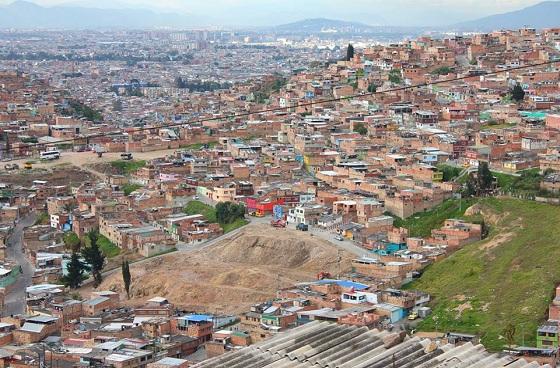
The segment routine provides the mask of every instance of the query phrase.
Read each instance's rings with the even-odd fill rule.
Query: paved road
[[[309,226],[309,230],[308,233],[312,235],[327,241],[331,243],[335,246],[351,254],[353,254],[359,257],[364,256],[372,256],[372,254],[365,249],[357,245],[350,240],[345,239],[341,241],[336,239],[337,234],[333,232],[317,227],[313,226]],[[291,229],[296,229],[296,224],[290,224],[287,226]]]
[[[36,213],[33,212],[20,220],[16,225],[12,233],[6,243],[7,248],[6,251],[7,258],[14,261],[21,266],[23,272],[18,278],[15,284],[10,287],[10,291],[6,294],[4,303],[4,315],[21,314],[25,312],[26,299],[25,298],[25,289],[32,284],[32,277],[35,269],[25,255],[23,249],[23,232],[25,228],[34,224],[36,220]]]

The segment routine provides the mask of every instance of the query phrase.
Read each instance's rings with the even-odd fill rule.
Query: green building
[[[538,328],[537,333],[537,348],[559,348],[559,338],[558,340],[559,332],[559,327],[556,325],[543,325]]]

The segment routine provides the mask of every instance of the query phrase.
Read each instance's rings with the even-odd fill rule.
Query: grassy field
[[[449,257],[428,267],[422,277],[406,288],[427,291],[433,298],[433,314],[417,326],[421,331],[450,331],[479,334],[485,346],[491,350],[500,350],[505,344],[502,333],[510,321],[516,326],[516,340],[518,344],[535,345],[536,327],[546,319],[547,309],[556,286],[560,281],[560,268],[557,263],[560,256],[560,207],[522,200],[489,198],[480,200],[487,223],[491,223],[490,236],[483,241],[466,246]]]
[[[476,199],[449,199],[430,211],[417,214],[406,219],[395,217],[394,226],[399,227],[404,227],[408,229],[411,237],[426,237],[430,235],[432,230],[440,227],[446,219],[455,218],[462,218],[466,209],[475,203]]]
[[[506,123],[504,124],[492,124],[482,125],[480,129],[483,130],[503,129],[513,127],[517,124],[512,124]]]
[[[233,222],[228,224],[221,225],[224,231],[224,233],[228,233],[234,230],[244,226],[248,224],[249,222],[248,220],[244,219],[238,219]]]
[[[217,222],[215,209],[211,206],[207,205],[202,202],[194,200],[187,203],[186,207],[184,208],[184,212],[188,215],[194,215],[199,214],[203,215],[208,222],[215,223]]]
[[[199,201],[190,201],[186,206],[183,211],[188,215],[192,215],[199,214],[203,215],[208,222],[217,223],[216,211],[214,207],[210,206]],[[225,234],[246,225],[250,222],[245,219],[236,219],[233,223],[219,224],[223,229]]]
[[[111,161],[111,166],[115,168],[123,175],[129,175],[135,172],[146,165],[146,162],[143,160],[132,160],[128,161],[122,160]]]
[[[119,255],[121,250],[107,238],[105,236],[101,235],[100,234],[98,241],[98,245],[99,247],[103,253],[107,258],[111,258],[115,257]]]
[[[206,145],[208,148],[212,148],[214,147],[219,143],[216,141],[210,141],[212,142],[204,143],[196,143],[188,145],[183,145],[179,147],[182,149],[195,150],[199,150],[205,147]]]

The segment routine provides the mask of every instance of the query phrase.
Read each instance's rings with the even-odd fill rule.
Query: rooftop
[[[365,327],[347,326],[315,321],[278,335],[273,338],[235,352],[213,358],[193,366],[197,368],[218,368],[249,367],[272,368],[311,367],[364,368],[368,367],[377,368],[393,367],[397,368],[464,367],[478,367],[491,368],[504,366],[522,368],[539,367],[539,363],[528,363],[522,359],[488,353],[482,345],[465,344],[457,347],[451,344],[435,345],[430,340],[417,337],[408,337],[401,343],[389,348],[385,347],[383,339],[391,334],[385,331],[369,330]]]

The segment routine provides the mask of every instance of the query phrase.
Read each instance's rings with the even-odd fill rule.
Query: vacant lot
[[[249,225],[231,239],[223,241],[203,250],[197,251],[181,251],[137,265],[131,264],[132,282],[132,298],[128,304],[137,305],[154,296],[163,296],[182,308],[199,311],[236,313],[244,311],[251,305],[274,297],[278,287],[287,287],[298,281],[309,281],[315,279],[317,273],[324,270],[333,273],[349,271],[351,256],[343,253],[339,271],[337,260],[337,248],[331,244],[311,236],[292,230],[272,228],[268,225]],[[100,288],[122,292],[122,275],[118,272],[106,278]]]
[[[0,183],[8,183],[16,185],[31,186],[34,180],[44,180],[53,185],[63,185],[78,186],[81,182],[98,180],[94,175],[75,166],[67,164],[63,164],[47,168],[38,168],[27,171],[22,169],[14,172],[0,172]]]

